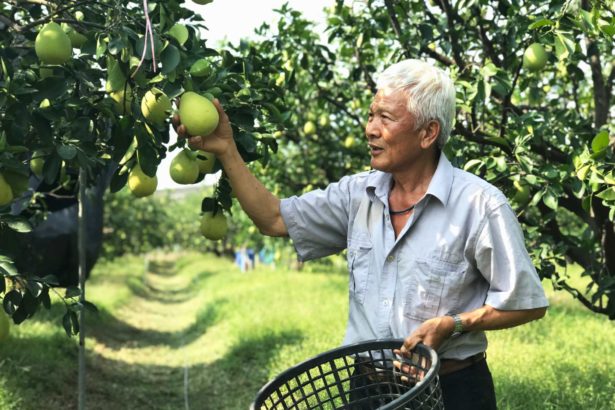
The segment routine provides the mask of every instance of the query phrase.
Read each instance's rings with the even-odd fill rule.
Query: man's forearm
[[[234,193],[242,208],[263,234],[271,236],[285,236],[288,234],[286,226],[280,214],[280,199],[267,190],[263,184],[252,174],[236,149],[230,151],[223,156],[219,157],[225,172],[231,184]]]
[[[543,317],[547,308],[539,308],[523,310],[502,310],[496,309],[488,305],[487,305],[473,311],[460,313],[459,316],[461,318],[464,331],[470,332],[473,331],[482,331],[502,329],[508,328],[520,325]]]

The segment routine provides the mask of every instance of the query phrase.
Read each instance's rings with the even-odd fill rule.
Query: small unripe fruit
[[[128,178],[128,186],[133,195],[137,197],[143,197],[148,196],[152,194],[156,191],[158,181],[156,176],[152,177],[149,176],[142,171],[141,167],[137,164],[131,171]]]
[[[170,100],[166,94],[157,88],[154,88],[147,92],[142,99],[141,106],[142,113],[146,120],[155,125],[161,125],[164,123],[165,119],[169,117],[172,106]]]
[[[197,161],[199,166],[199,172],[206,174],[211,172],[214,166],[215,160],[215,156],[211,153],[200,150],[199,149],[197,157]]]
[[[183,150],[177,155],[173,159],[170,166],[170,175],[173,181],[179,184],[192,184],[198,179],[199,173],[199,165],[195,156],[193,158],[193,153],[188,150]]]
[[[541,43],[532,43],[525,51],[523,57],[523,67],[531,71],[536,72],[541,70],[545,67],[548,57]]]
[[[316,126],[312,120],[308,121],[304,124],[303,130],[306,135],[312,135],[316,133]]]
[[[0,206],[3,206],[8,204],[12,202],[14,195],[13,197],[13,192],[11,187],[5,179],[3,175],[1,173],[0,175]]]
[[[228,225],[226,217],[222,212],[219,212],[214,215],[212,212],[205,212],[202,217],[201,222],[200,230],[204,237],[211,240],[220,240],[224,238],[228,230]]]

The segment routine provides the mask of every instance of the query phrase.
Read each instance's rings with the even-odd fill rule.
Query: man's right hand
[[[180,114],[175,114],[172,119],[172,123],[177,133],[179,138],[188,138],[188,145],[195,150],[202,150],[213,154],[223,162],[224,157],[236,149],[232,130],[229,119],[217,98],[213,102],[219,114],[219,122],[217,127],[212,133],[207,136],[192,136],[188,134],[185,126],[181,122]]]

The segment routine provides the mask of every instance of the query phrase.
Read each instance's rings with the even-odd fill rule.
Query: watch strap
[[[461,319],[459,315],[457,314],[448,314],[448,316],[451,316],[454,321],[454,329],[452,335],[451,333],[451,337],[456,337],[462,334],[463,332],[463,324]]]

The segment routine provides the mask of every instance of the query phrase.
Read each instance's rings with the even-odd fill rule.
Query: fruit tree
[[[186,8],[184,1],[54,0],[31,1],[9,0],[0,4],[0,232],[27,233],[45,219],[47,199],[53,197],[76,198],[78,170],[86,171],[80,182],[93,186],[110,167],[115,170],[110,181],[110,191],[117,192],[128,183],[136,201],[156,190],[155,176],[158,165],[166,155],[181,153],[196,164],[197,181],[202,179],[204,172],[216,172],[220,166],[202,154],[184,152],[185,141],[169,144],[169,122],[174,101],[185,93],[204,104],[214,97],[220,100],[231,118],[238,145],[246,161],[267,161],[277,145],[271,134],[282,127],[285,120],[281,87],[275,83],[278,62],[273,56],[259,54],[249,47],[237,49],[214,49],[209,45],[201,16]],[[56,279],[41,272],[26,275],[16,269],[11,252],[0,248],[0,293],[4,309],[17,324],[32,316],[41,304],[48,307],[50,290],[56,291]],[[68,288],[65,294],[67,310],[63,323],[68,334],[77,332],[76,312],[83,307],[76,300],[80,289]],[[203,212],[229,212],[231,205],[230,190],[218,189],[213,197],[203,202]]]
[[[279,55],[277,82],[285,87],[293,127],[278,135],[282,151],[262,173],[272,188],[288,194],[325,185],[349,172],[361,171],[369,163],[365,143],[361,143],[368,105],[375,92],[375,75],[388,64],[406,58],[426,59],[450,72],[456,83],[458,108],[453,135],[444,151],[455,165],[480,175],[506,192],[524,227],[528,249],[542,278],[551,278],[556,288],[567,290],[589,309],[615,319],[615,120],[613,86],[615,79],[615,16],[611,1],[512,1],[474,0],[454,2],[447,0],[392,0],[338,1],[328,10],[327,27],[322,38],[310,23],[288,7],[281,8],[275,35],[267,25],[260,28],[265,37],[275,36],[274,48],[269,42],[255,43],[263,55]],[[588,287],[571,284],[565,269],[572,262],[581,266]],[[317,122],[322,115],[330,121]]]

